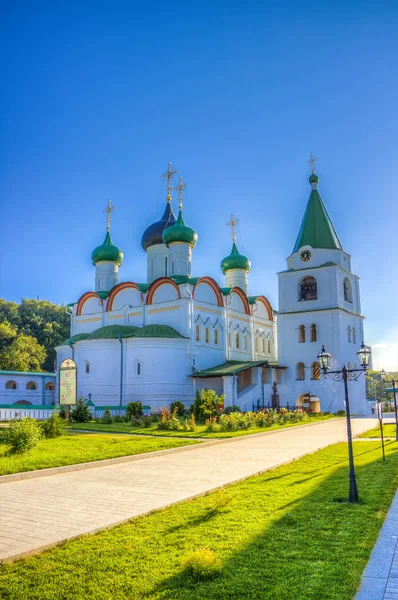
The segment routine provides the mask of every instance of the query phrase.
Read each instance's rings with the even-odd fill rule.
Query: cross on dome
[[[109,198],[107,207],[103,212],[107,214],[107,231],[110,232],[111,220],[111,213],[115,208],[116,207],[112,206],[112,202]]]
[[[160,176],[165,179],[167,178],[167,201],[170,202],[171,200],[171,195],[170,193],[172,188],[171,187],[171,179],[174,174],[177,173],[177,170],[172,171],[172,164],[173,163],[169,162],[167,172],[164,173]]]
[[[312,175],[313,174],[315,173],[315,163],[317,160],[317,158],[313,155],[312,151],[310,154],[310,158],[308,162],[311,166]]]
[[[179,208],[182,209],[183,203],[183,189],[187,187],[188,184],[187,183],[183,183],[183,178],[184,177],[180,176],[180,180],[179,185],[172,188],[170,189],[174,190],[179,191]]]
[[[235,214],[233,212],[231,215],[231,219],[226,225],[227,227],[231,227],[232,235],[232,239],[235,244],[236,241],[236,224],[239,223],[240,220],[235,218]]]

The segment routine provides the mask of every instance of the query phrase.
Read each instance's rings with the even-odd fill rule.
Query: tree
[[[4,370],[27,371],[42,371],[41,367],[46,358],[46,351],[44,347],[40,345],[35,337],[19,334],[13,340],[10,345],[5,348],[0,354],[0,368]]]
[[[366,374],[366,380],[367,398],[375,398],[379,400],[386,398],[386,389],[388,386],[388,381],[392,381],[392,376],[387,373],[385,382],[382,381],[380,371],[369,370]]]
[[[217,412],[216,408],[217,404],[222,404],[224,399],[224,394],[219,397],[215,391],[210,389],[203,389],[201,397],[202,397],[202,402],[201,406],[203,413],[209,417],[209,418],[215,416]]]
[[[9,347],[16,337],[17,335],[17,330],[15,326],[11,325],[8,321],[3,321],[5,322],[0,322],[0,355],[8,347]]]

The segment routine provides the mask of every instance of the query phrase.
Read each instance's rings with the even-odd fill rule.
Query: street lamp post
[[[363,343],[357,352],[361,367],[360,369],[348,369],[344,364],[342,369],[333,371],[329,370],[331,357],[323,345],[321,351],[318,355],[318,360],[323,371],[324,377],[329,377],[337,381],[343,380],[344,384],[346,413],[346,420],[348,444],[349,464],[349,502],[355,503],[358,502],[358,492],[354,465],[354,461],[352,439],[351,420],[348,387],[348,380],[356,380],[367,370],[369,363],[370,350]]]
[[[392,384],[394,403],[395,420],[396,426],[396,441],[398,441],[398,428],[397,407],[396,392],[397,390],[398,382],[393,379],[393,380],[387,382],[388,384]],[[386,382],[386,375],[387,375],[384,369],[382,369],[381,374],[381,378],[383,382]]]

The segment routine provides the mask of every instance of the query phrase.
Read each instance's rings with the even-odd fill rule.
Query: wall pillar
[[[235,399],[236,395],[236,390],[237,380],[234,387],[234,382],[235,376],[223,376],[223,383],[224,403],[224,407],[235,405],[236,403]]]

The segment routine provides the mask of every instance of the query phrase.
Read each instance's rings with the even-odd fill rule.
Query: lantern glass
[[[361,365],[363,369],[367,369],[369,365],[370,351],[364,344],[364,342],[362,342],[361,346],[357,352],[357,355],[359,359]]]
[[[321,351],[318,355],[318,360],[322,369],[325,371],[329,368],[330,364],[331,357],[330,352],[329,354],[323,345]]]

